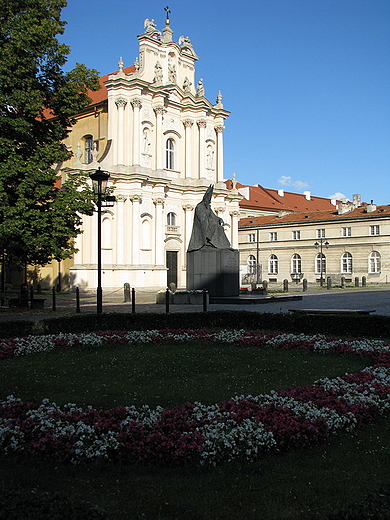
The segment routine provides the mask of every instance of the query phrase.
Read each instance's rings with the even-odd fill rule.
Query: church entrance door
[[[177,270],[178,264],[178,252],[176,251],[167,251],[166,254],[166,265],[168,270],[167,271],[167,287],[169,287],[171,283],[174,283],[177,288],[178,274]]]

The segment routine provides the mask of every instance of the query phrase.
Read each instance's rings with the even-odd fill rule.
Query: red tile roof
[[[240,201],[240,207],[250,210],[251,209],[271,211],[291,211],[295,212],[312,211],[331,210],[335,208],[330,199],[321,197],[311,196],[306,197],[305,194],[299,194],[281,190],[276,190],[264,188],[260,185],[250,186],[237,183],[237,189],[241,190],[249,187],[249,200],[245,198]],[[231,188],[232,184],[230,180],[226,182],[227,188]]]
[[[298,224],[314,222],[337,221],[346,221],[354,219],[369,218],[390,218],[390,205],[381,206],[377,206],[376,210],[371,212],[367,212],[367,204],[363,203],[361,206],[347,213],[341,214],[339,215],[336,208],[331,211],[299,212],[295,213],[285,214],[281,216],[275,215],[270,215],[255,217],[248,217],[240,219],[239,223],[239,227],[256,226],[279,225],[296,223]]]
[[[107,99],[108,97],[107,89],[104,84],[108,79],[109,76],[117,73],[119,71],[115,71],[108,74],[104,75],[99,78],[99,82],[101,86],[100,90],[96,91],[88,91],[88,95],[91,99],[90,105],[96,104]],[[123,68],[123,71],[126,75],[135,71],[135,66],[131,66]]]

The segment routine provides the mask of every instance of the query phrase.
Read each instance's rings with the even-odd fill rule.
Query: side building
[[[271,284],[280,285],[286,280],[299,284],[305,279],[310,283],[320,283],[330,277],[332,284],[340,284],[343,277],[346,283],[354,284],[357,277],[360,285],[364,279],[367,284],[386,283],[390,281],[390,205],[380,206],[360,202],[360,197],[355,195],[352,202],[339,202],[333,210],[295,212],[281,211],[277,214],[265,216],[245,217],[239,221],[239,242],[242,285],[260,283],[264,280]]]

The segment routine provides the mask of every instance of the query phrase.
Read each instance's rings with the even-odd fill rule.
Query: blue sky
[[[82,7],[79,0],[68,0],[68,5],[63,11],[63,18],[68,24],[62,40],[72,48],[67,67],[72,68],[77,61],[97,70],[103,75],[116,70],[120,55],[127,67],[138,55],[138,35],[142,33],[145,18],[154,19],[158,29],[162,30],[165,18],[164,6],[169,5],[174,42],[182,35],[189,37],[200,59],[196,65],[196,79],[203,78],[207,98],[214,103],[220,89],[223,96],[224,109],[231,111],[224,134],[225,154],[225,179],[235,173],[239,182],[301,193],[306,190],[317,196],[330,197],[360,193],[363,201],[390,204],[389,182],[390,162],[390,0],[249,0],[242,2],[230,0],[198,0],[194,2],[145,0],[141,2],[118,0],[98,0]]]

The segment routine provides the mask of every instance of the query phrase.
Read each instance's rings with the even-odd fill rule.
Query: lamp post
[[[320,242],[316,241],[314,245],[316,249],[320,248],[320,284],[322,288],[323,286],[323,272],[324,274],[323,267],[324,263],[323,262],[323,247],[324,245],[327,249],[329,246],[329,242],[324,240],[323,238],[320,238]]]
[[[90,175],[92,182],[93,189],[94,193],[97,197],[98,219],[98,239],[97,262],[97,313],[100,314],[102,313],[102,283],[101,276],[102,272],[101,249],[101,240],[102,236],[101,223],[101,217],[102,199],[105,194],[107,186],[107,182],[110,175],[101,170],[100,166],[96,172]]]

